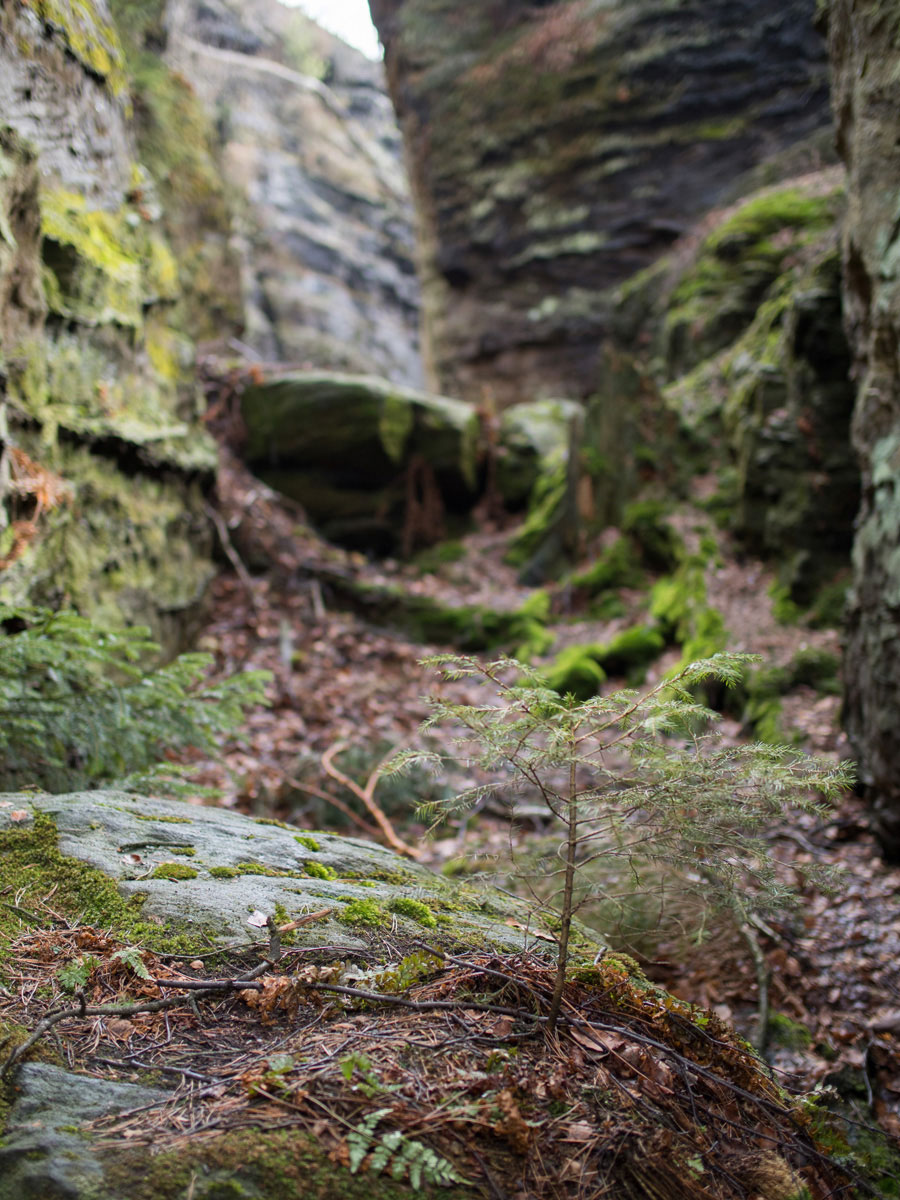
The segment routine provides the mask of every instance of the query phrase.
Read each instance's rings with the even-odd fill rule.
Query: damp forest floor
[[[227,563],[213,584],[199,647],[212,653],[219,673],[264,668],[272,672],[269,707],[250,716],[243,742],[225,745],[220,762],[195,762],[200,782],[221,788],[223,804],[263,817],[361,837],[377,834],[358,796],[367,786],[405,839],[423,845],[424,863],[449,875],[485,870],[502,888],[517,890],[516,859],[550,834],[538,806],[521,805],[514,822],[501,806],[451,818],[427,838],[415,806],[471,781],[464,769],[446,779],[392,777],[375,784],[378,767],[390,753],[418,743],[418,726],[430,713],[424,695],[439,693],[473,703],[479,695],[470,682],[444,683],[420,659],[451,647],[422,644],[353,610],[346,598],[356,584],[397,589],[451,606],[476,604],[505,611],[518,608],[532,593],[503,560],[511,531],[486,522],[457,545],[449,563],[427,554],[418,563],[378,562],[325,544],[306,527],[302,513],[256,480],[224,449],[216,499]],[[791,867],[815,862],[844,872],[835,896],[805,890],[796,911],[757,931],[769,974],[769,1026],[765,1056],[780,1083],[799,1093],[827,1087],[863,1121],[876,1121],[893,1139],[900,1136],[900,869],[881,862],[860,801],[847,794],[825,818],[791,815],[767,834],[789,882],[796,878]],[[758,1009],[757,967],[740,932],[714,922],[700,938],[684,936],[675,898],[671,920],[638,909],[619,927],[598,930],[601,940],[637,959],[650,979],[749,1037]],[[706,577],[709,601],[723,614],[729,649],[759,653],[767,664],[783,665],[804,648],[840,654],[840,632],[776,621],[769,592],[774,575],[761,563],[734,556],[726,536],[717,532],[719,552]],[[810,753],[836,758],[850,755],[840,727],[840,697],[799,685],[782,698],[781,727]],[[565,592],[551,587],[553,654],[568,644],[606,641],[646,613],[647,593],[622,591],[619,615],[609,620],[590,619]],[[720,735],[735,742],[748,737],[738,718],[725,716]],[[650,684],[679,658],[671,649],[648,669]],[[696,514],[686,509],[673,518],[688,529]]]

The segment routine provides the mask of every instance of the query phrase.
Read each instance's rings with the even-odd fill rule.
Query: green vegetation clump
[[[505,560],[513,566],[524,567],[544,551],[555,530],[564,522],[569,509],[570,484],[568,464],[564,455],[554,465],[549,467],[539,476],[532,489],[525,521],[510,543]]]
[[[570,646],[561,651],[544,673],[548,686],[561,695],[572,695],[581,700],[586,700],[598,693],[604,681],[611,675],[625,676],[630,684],[641,683],[649,664],[659,656],[666,642],[658,628],[644,625],[632,627],[623,631],[606,644],[593,643]]]
[[[636,683],[641,681],[648,665],[662,654],[666,641],[659,629],[654,626],[643,625],[629,628],[617,635],[608,643],[597,648],[595,657],[607,675],[626,676],[630,682]]]
[[[771,1011],[768,1018],[768,1036],[771,1041],[788,1049],[800,1050],[808,1048],[811,1044],[813,1038],[808,1028],[800,1022],[795,1020],[780,1012]]]
[[[788,626],[797,624],[802,618],[802,608],[792,599],[789,588],[782,584],[776,582],[770,586],[768,593],[772,601],[772,613],[777,623]]]
[[[321,848],[320,844],[312,837],[308,835],[295,835],[294,840],[311,852],[319,852]]]
[[[552,1030],[559,1012],[577,911],[587,902],[608,896],[609,875],[598,890],[581,873],[584,865],[605,862],[610,873],[640,889],[645,880],[658,890],[661,870],[685,883],[699,871],[698,895],[704,904],[728,912],[742,929],[752,914],[776,910],[791,900],[763,834],[788,801],[799,810],[823,812],[821,799],[811,797],[811,788],[828,797],[851,783],[850,770],[780,746],[721,746],[707,732],[714,713],[697,702],[693,692],[711,678],[723,686],[739,685],[752,655],[719,654],[706,661],[694,662],[642,694],[627,690],[585,700],[553,691],[541,675],[513,659],[484,663],[472,658],[446,655],[430,660],[450,679],[470,678],[485,686],[494,702],[464,704],[432,699],[432,722],[445,721],[461,729],[475,748],[467,762],[485,768],[485,776],[452,800],[455,812],[513,784],[543,798],[549,815],[558,822],[557,846],[542,877],[553,881],[549,895],[542,899],[530,888],[531,903],[550,928],[557,928],[557,975],[547,1024]],[[447,756],[412,750],[396,759],[393,770],[423,759],[440,765]],[[622,757],[631,763],[623,773]]]
[[[527,646],[530,653],[543,653],[553,640],[543,624],[549,614],[549,598],[546,592],[539,590],[532,594],[518,610],[498,610],[479,605],[447,605],[430,596],[411,594],[398,587],[354,582],[343,594],[367,615],[380,623],[398,628],[416,641],[453,646],[474,652],[503,647]]]
[[[593,565],[585,571],[572,576],[570,582],[576,587],[585,589],[590,596],[620,588],[636,588],[644,585],[645,578],[630,538],[620,537],[601,554]]]
[[[838,678],[839,662],[837,656],[827,650],[805,647],[797,652],[788,665],[789,687],[805,685],[826,694],[839,694],[841,689]]]
[[[670,572],[676,568],[683,554],[683,545],[680,537],[665,519],[666,506],[659,500],[640,500],[632,503],[624,511],[621,525],[623,533],[631,539],[644,566],[649,570],[657,572]]]
[[[576,700],[586,700],[597,694],[606,678],[606,674],[597,660],[597,651],[601,648],[596,644],[569,646],[560,652],[545,673],[546,685],[561,696],[573,696]]]
[[[177,791],[185,788],[183,773],[165,761],[165,751],[193,747],[212,753],[220,735],[238,729],[249,706],[264,702],[265,672],[248,672],[213,685],[201,681],[212,660],[207,654],[184,654],[165,666],[150,666],[160,651],[143,626],[118,631],[102,628],[71,611],[52,612],[45,609],[0,604],[0,790],[13,791],[35,786],[54,793],[92,788],[113,781],[127,788]]]
[[[243,873],[238,868],[226,866],[216,866],[209,869],[209,873],[213,878],[222,879],[228,879],[238,877]]]
[[[844,576],[822,586],[816,595],[808,616],[808,623],[813,628],[840,628],[843,624],[849,586],[849,580]]]
[[[150,878],[177,881],[192,879],[198,877],[199,871],[183,863],[167,862],[157,865],[151,874]]]
[[[336,919],[343,924],[351,926],[360,926],[374,928],[386,927],[390,922],[388,915],[378,903],[372,900],[362,899],[350,899]]]
[[[304,865],[304,871],[307,876],[311,878],[316,878],[324,880],[331,880],[337,878],[337,873],[333,868],[321,863],[313,861],[307,861]]]
[[[428,928],[435,928],[437,924],[436,918],[424,903],[411,898],[399,897],[392,900],[388,906],[389,910],[396,914],[406,916],[419,924]]]
[[[705,577],[708,556],[701,547],[701,551],[685,559],[675,573],[658,581],[651,594],[650,612],[663,638],[682,647],[683,664],[707,659],[723,650],[727,641],[727,633],[721,613],[708,604]]]

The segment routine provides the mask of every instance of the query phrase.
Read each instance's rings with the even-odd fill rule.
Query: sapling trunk
[[[556,977],[547,1024],[548,1031],[552,1032],[555,1028],[561,1005],[565,980],[570,934],[574,905],[574,885],[578,839],[578,821],[576,779],[576,763],[573,757],[569,764],[569,787],[567,805],[566,859]]]

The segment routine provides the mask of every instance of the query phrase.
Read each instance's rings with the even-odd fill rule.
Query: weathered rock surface
[[[248,434],[245,456],[257,474],[271,486],[301,503],[315,523],[328,538],[383,553],[403,548],[408,552],[417,542],[436,540],[446,510],[467,511],[476,500],[478,483],[479,423],[475,410],[465,402],[400,388],[375,377],[297,373],[248,388],[243,395],[243,412]]]
[[[862,501],[853,553],[854,581],[849,603],[846,662],[846,723],[860,762],[861,779],[873,801],[880,837],[889,856],[900,860],[900,609],[900,495],[897,484],[900,461],[900,367],[896,353],[900,332],[900,243],[897,220],[897,198],[900,193],[900,144],[897,137],[897,113],[900,108],[900,54],[897,39],[900,26],[895,8],[875,0],[833,0],[826,8],[834,82],[834,104],[839,147],[848,169],[848,209],[843,246],[845,320],[854,357],[857,388],[852,437],[862,473]]]
[[[859,495],[858,470],[848,438],[854,391],[850,378],[850,356],[842,324],[838,223],[844,207],[843,173],[837,167],[763,190],[704,222],[703,235],[689,238],[671,254],[623,287],[617,321],[619,336],[630,344],[651,343],[646,356],[665,405],[670,407],[695,447],[682,446],[683,459],[702,457],[702,467],[733,465],[735,498],[730,526],[753,554],[780,561],[782,581],[800,603],[809,604],[818,585],[847,565]]]
[[[54,911],[75,920],[88,939],[100,935],[160,951],[220,947],[239,973],[269,937],[263,923],[268,916],[281,925],[312,912],[325,914],[285,936],[284,946],[322,948],[326,963],[343,953],[358,963],[394,961],[399,949],[417,940],[454,949],[521,950],[529,927],[528,908],[499,892],[483,892],[445,879],[374,844],[250,818],[229,811],[111,791],[58,795],[0,795],[0,878],[14,880],[23,907],[53,893]],[[103,1079],[27,1061],[0,1085],[0,1200],[50,1196],[63,1200],[126,1200],[151,1169],[152,1155],[144,1149],[126,1163],[121,1139],[104,1132],[104,1121],[121,1113],[171,1105],[179,1075],[177,1065],[159,1088]],[[181,1150],[168,1146],[165,1194],[205,1197],[306,1195],[276,1180],[280,1154],[287,1149],[293,1164],[302,1158],[317,1195],[329,1200],[380,1195],[389,1200],[419,1191],[414,1185],[355,1179],[341,1170],[303,1129],[292,1131],[287,1148],[271,1134],[264,1116],[247,1128],[263,1162],[226,1136],[200,1148],[196,1163],[187,1165]],[[241,1061],[266,1062],[266,1043],[278,1050],[286,1041],[266,1038],[268,1018],[263,1016],[262,1035],[252,1034]],[[7,908],[0,932],[0,957],[10,938],[29,930]],[[0,1021],[0,1042],[25,1036],[22,1027]],[[112,1030],[107,1015],[101,1022],[101,1038]],[[173,1183],[171,1171],[185,1175],[183,1185]],[[216,1017],[203,1014],[205,1030]],[[477,1194],[468,1187],[452,1195]],[[122,1068],[134,1077],[126,1056]],[[53,1055],[44,1043],[37,1053]]]
[[[112,791],[61,794],[0,796],[0,864],[4,853],[3,835],[26,837],[43,818],[51,818],[58,852],[113,880],[135,916],[157,928],[159,937],[186,932],[214,943],[259,940],[259,927],[247,923],[253,912],[288,920],[313,911],[330,910],[328,917],[297,931],[298,942],[350,948],[364,947],[366,932],[395,929],[413,937],[429,936],[463,945],[491,944],[512,949],[522,945],[519,933],[504,922],[513,915],[520,921],[524,908],[498,893],[486,897],[450,882],[374,843],[255,820],[231,811]],[[417,900],[426,910],[425,921],[391,910],[402,900]]]
[[[212,445],[199,425],[190,373],[193,351],[174,314],[179,291],[178,268],[162,234],[150,182],[135,164],[127,113],[125,64],[107,3],[48,3],[3,6],[0,17],[0,251],[0,432],[4,445],[0,471],[2,588],[5,598],[57,604],[65,598],[102,619],[150,621],[164,637],[167,618],[194,606],[212,570],[201,490],[215,463]]]
[[[828,125],[826,49],[813,27],[814,0],[674,4],[653,0],[590,4],[569,1],[537,5],[521,0],[372,0],[371,7],[385,50],[389,84],[406,142],[420,226],[426,360],[438,390],[479,400],[488,392],[503,406],[528,396],[562,395],[578,399],[592,393],[615,286],[660,256],[703,213],[737,195],[741,176],[756,164],[787,150]]]
[[[10,1111],[0,1149],[0,1200],[19,1200],[23,1197],[53,1197],[57,1200],[80,1200],[103,1184],[103,1171],[88,1128],[89,1122],[127,1110],[164,1101],[169,1093],[139,1085],[81,1076],[49,1064],[27,1063],[16,1074],[16,1091],[19,1097]]]
[[[241,262],[245,327],[243,340],[265,359],[329,369],[378,373],[398,383],[420,386],[423,374],[418,348],[419,291],[414,266],[412,213],[396,121],[384,88],[382,68],[315,26],[299,12],[269,0],[173,0],[168,4],[166,61],[191,80],[219,131],[226,177],[247,203],[238,241]]]

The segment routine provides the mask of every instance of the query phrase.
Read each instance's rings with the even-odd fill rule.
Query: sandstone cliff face
[[[854,549],[854,584],[849,602],[846,665],[846,721],[860,761],[862,779],[872,797],[883,843],[894,859],[900,857],[900,621],[900,489],[900,366],[896,352],[900,335],[900,236],[898,232],[898,197],[900,193],[900,149],[897,114],[900,110],[900,21],[896,8],[879,0],[832,0],[827,10],[839,147],[848,169],[848,214],[843,245],[845,320],[856,360],[857,393],[852,432],[862,474],[862,501]]]
[[[373,372],[399,383],[419,384],[422,376],[418,344],[419,296],[414,264],[412,216],[396,121],[383,86],[382,68],[275,1],[173,0],[166,9],[167,61],[193,84],[219,131],[226,177],[242,200],[237,243],[241,265],[246,343],[264,359],[302,365]]]
[[[609,328],[611,294],[616,285],[654,260],[704,212],[738,195],[740,177],[756,164],[776,156],[829,123],[825,45],[812,27],[814,0],[717,0],[672,4],[657,0],[622,0],[601,4],[570,0],[538,5],[518,0],[370,0],[385,50],[390,89],[403,129],[418,212],[423,278],[425,349],[432,382],[448,394],[477,399],[490,392],[504,405],[539,394],[585,396],[594,390],[600,344]]]
[[[0,586],[3,599],[74,603],[102,619],[150,621],[165,635],[165,619],[194,605],[212,570],[200,488],[215,464],[213,449],[198,423],[191,376],[192,348],[175,315],[180,292],[177,266],[163,235],[151,181],[135,162],[128,119],[127,79],[120,43],[106,3],[39,2],[5,4],[0,11],[0,446]]]

